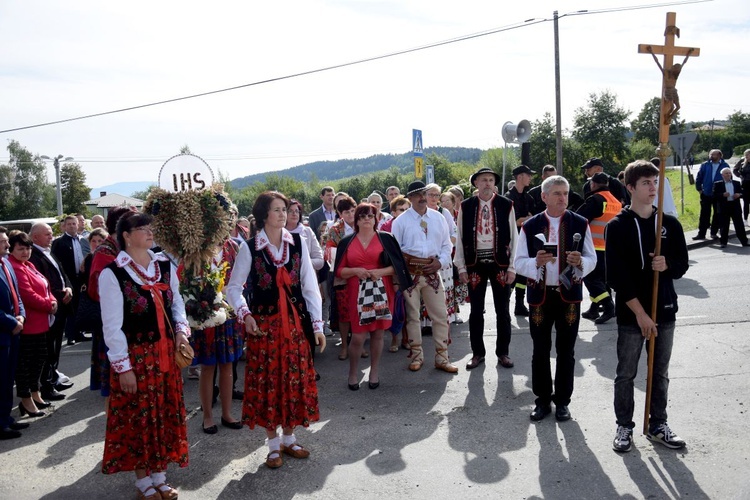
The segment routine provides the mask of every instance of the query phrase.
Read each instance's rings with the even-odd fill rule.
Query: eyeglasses
[[[429,193],[425,196],[432,198],[436,198],[440,196],[440,194],[438,193]]]
[[[366,220],[372,219],[376,216],[374,215],[376,214],[370,213],[366,214],[361,214],[359,217],[359,219],[368,219]]]
[[[300,213],[300,211],[298,210],[289,210],[286,212],[290,215],[299,215]]]
[[[133,229],[133,231],[141,231],[145,232],[149,234],[153,234],[153,230],[151,227],[147,226],[141,226],[143,227],[138,227]]]

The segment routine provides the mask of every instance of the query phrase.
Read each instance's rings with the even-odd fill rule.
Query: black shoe
[[[232,393],[232,399],[235,400],[243,400],[244,398],[244,393],[241,391],[237,390],[233,390]]]
[[[42,398],[48,401],[59,401],[65,399],[66,396],[63,394],[54,389],[50,390],[52,391],[45,391],[41,392]]]
[[[356,391],[359,390],[359,384],[357,383],[353,384],[348,384],[348,388],[352,391]]]
[[[566,421],[571,419],[571,414],[566,404],[561,406],[556,406],[555,417],[557,421]]]
[[[11,430],[17,431],[29,428],[30,424],[26,422],[15,422],[8,425]]]
[[[598,325],[599,324],[604,324],[611,319],[615,317],[615,312],[614,308],[610,310],[605,310],[605,311],[601,316],[594,320],[594,323]]]
[[[377,382],[368,382],[368,385],[369,389],[373,390],[378,388],[380,384],[379,381]]]
[[[473,369],[477,367],[485,361],[485,357],[483,356],[473,356],[466,366],[466,369],[469,370]]]
[[[221,417],[221,425],[228,428],[237,430],[242,429],[242,424],[240,421],[230,422]]]
[[[18,438],[22,436],[21,432],[14,430],[10,428],[5,428],[7,429],[1,429],[0,432],[0,440],[6,440],[11,439]]]
[[[321,377],[320,374],[319,374],[316,369],[315,374],[315,380],[318,381],[322,378]]]
[[[528,317],[529,315],[529,311],[527,307],[522,303],[516,303],[514,311],[514,315],[519,316]]]
[[[207,428],[202,425],[202,429],[204,433],[209,434],[216,434],[218,431],[218,427],[215,425],[213,425]]]
[[[697,241],[701,240],[705,240],[706,239],[705,235],[697,235],[693,237],[692,236],[692,240]]]
[[[536,405],[534,409],[529,416],[532,421],[539,421],[546,417],[547,415],[551,413],[551,407],[548,405],[544,406]]]
[[[727,247],[727,244],[720,244],[720,248],[722,248],[722,249]]]
[[[717,240],[721,237],[717,234],[711,234],[711,239],[713,240]]]
[[[63,383],[64,382],[59,382],[54,385],[54,389],[57,391],[64,391],[73,387],[74,383],[73,382],[69,382]]]
[[[29,410],[24,406],[22,402],[18,405],[19,412],[21,416],[27,415],[30,417],[41,417],[45,415],[46,413],[38,410],[35,412]]]
[[[67,346],[72,346],[76,344],[76,341],[72,339],[68,339],[66,343]]]
[[[38,409],[45,409],[51,406],[51,403],[47,402],[40,402],[35,400],[34,402]]]
[[[592,320],[596,320],[599,316],[599,303],[592,303],[588,310],[581,313],[581,317],[585,319]]]

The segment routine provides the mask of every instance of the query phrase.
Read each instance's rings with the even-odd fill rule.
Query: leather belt
[[[477,263],[495,263],[494,252],[491,248],[486,250],[477,250],[476,254],[477,258],[476,259]]]
[[[413,275],[425,275],[424,266],[430,264],[432,260],[431,258],[421,258],[405,253],[403,253],[404,258],[407,266],[408,272]]]

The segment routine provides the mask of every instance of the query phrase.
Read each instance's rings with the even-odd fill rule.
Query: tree
[[[68,163],[61,166],[60,173],[63,205],[65,213],[74,213],[83,212],[87,209],[84,203],[90,199],[91,188],[86,185],[86,176],[78,163]]]
[[[625,123],[631,112],[618,106],[616,95],[606,89],[601,94],[591,93],[586,107],[580,107],[575,111],[573,136],[581,145],[587,155],[600,157],[605,165],[620,164],[627,153],[626,142],[626,135],[628,128]]]
[[[532,133],[530,139],[530,155],[532,165],[528,166],[533,169],[539,169],[545,165],[549,164],[556,165],[556,128],[551,114],[547,111],[541,120],[534,121],[532,125]]]
[[[32,218],[48,215],[44,202],[47,185],[46,166],[39,156],[33,155],[15,140],[11,140],[7,148],[9,155],[9,163],[3,171],[3,175],[10,183],[10,189],[4,190],[3,196],[13,199],[5,203],[8,211],[3,214],[3,218],[11,219]]]
[[[645,104],[642,109],[637,118],[631,122],[631,129],[634,133],[632,141],[648,140],[654,148],[658,145],[659,139],[659,131],[661,107],[661,98],[655,96]],[[679,120],[679,111],[670,125],[670,134],[677,134],[685,124],[684,120]]]

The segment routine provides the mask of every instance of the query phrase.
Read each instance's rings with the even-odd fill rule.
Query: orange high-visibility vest
[[[603,214],[590,222],[590,227],[594,246],[596,251],[605,251],[605,228],[608,222],[616,216],[622,209],[622,204],[611,192],[604,190],[594,193],[594,195],[600,195],[605,199],[603,209]]]

